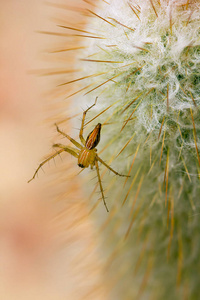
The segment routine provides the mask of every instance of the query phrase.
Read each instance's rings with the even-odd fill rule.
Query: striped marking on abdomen
[[[100,137],[101,125],[99,122],[95,127],[93,131],[89,134],[86,140],[85,148],[86,146],[86,148],[91,150],[92,149],[96,147],[100,140]]]

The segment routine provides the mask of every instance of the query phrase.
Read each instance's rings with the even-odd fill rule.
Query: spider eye
[[[100,140],[100,137],[101,125],[99,122],[95,127],[93,131],[89,134],[86,140],[86,142],[85,147],[90,150],[96,147],[98,144]]]

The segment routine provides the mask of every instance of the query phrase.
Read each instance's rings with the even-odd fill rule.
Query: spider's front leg
[[[124,175],[117,172],[113,169],[107,164],[97,155],[96,157],[99,162],[100,162],[111,171],[116,175],[124,177],[131,177],[128,175]]]
[[[69,146],[67,146],[60,144],[54,144],[53,147],[57,147],[61,149],[59,150],[54,154],[50,156],[41,163],[40,164],[36,170],[33,176],[28,182],[28,183],[33,180],[42,166],[52,159],[56,157],[58,155],[64,151],[69,153],[75,157],[78,158],[79,152],[81,152],[77,149],[73,148]]]
[[[80,152],[81,151],[77,149],[69,146],[67,146],[60,144],[54,144],[53,147],[55,148],[59,148],[63,149],[63,151],[67,152],[77,158],[78,158]]]
[[[42,169],[42,166],[55,157],[64,151],[64,149],[62,149],[58,151],[57,152],[46,159],[41,163],[40,163],[33,176],[28,182],[28,183],[32,181],[35,177],[40,169],[41,167]]]
[[[84,124],[86,115],[89,110],[94,106],[95,106],[97,101],[98,97],[96,97],[95,102],[93,105],[91,105],[88,109],[83,112],[82,122],[81,124],[81,128],[79,133],[79,137],[83,145],[85,145],[86,142],[83,136]]]
[[[102,199],[104,203],[105,209],[106,207],[107,212],[109,212],[105,199],[105,198],[102,185],[100,175],[99,169],[98,162],[99,161],[95,160],[95,165],[97,173],[99,184],[102,196]]]

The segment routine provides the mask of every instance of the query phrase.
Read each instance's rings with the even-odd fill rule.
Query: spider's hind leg
[[[95,102],[95,103],[88,108],[86,108],[88,109],[84,111],[83,114],[82,120],[81,127],[79,135],[79,137],[83,145],[85,145],[85,140],[83,136],[83,132],[85,120],[86,115],[89,110],[94,106],[95,106],[97,101],[98,97],[96,97]]]
[[[73,143],[77,148],[82,149],[83,147],[76,141],[68,135],[59,129],[58,125],[55,123],[55,125],[58,133],[59,132],[61,134]]]

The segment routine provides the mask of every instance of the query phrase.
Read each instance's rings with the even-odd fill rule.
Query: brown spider
[[[83,113],[81,128],[79,133],[79,137],[81,142],[83,146],[68,135],[61,131],[55,123],[57,131],[72,142],[78,149],[60,144],[54,144],[53,147],[61,148],[57,152],[46,159],[39,165],[35,172],[33,176],[28,182],[32,181],[35,177],[39,170],[44,164],[58,155],[62,152],[65,151],[69,153],[78,159],[78,166],[82,168],[87,168],[90,166],[92,170],[95,165],[97,174],[103,201],[107,212],[109,212],[108,208],[106,204],[105,198],[102,185],[100,176],[99,169],[98,161],[106,167],[115,174],[121,176],[128,177],[130,176],[120,174],[114,170],[108,165],[98,156],[96,147],[100,140],[101,123],[98,123],[93,130],[88,136],[86,141],[83,136],[83,131],[85,119],[87,112],[98,102],[96,97],[95,103],[86,110]]]

